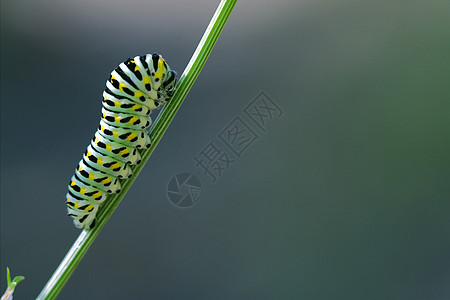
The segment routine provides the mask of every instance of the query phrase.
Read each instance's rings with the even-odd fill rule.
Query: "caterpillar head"
[[[173,95],[177,81],[176,74],[176,72],[172,70],[169,70],[166,77],[167,79],[162,83],[163,95],[164,93],[167,99],[168,101]]]

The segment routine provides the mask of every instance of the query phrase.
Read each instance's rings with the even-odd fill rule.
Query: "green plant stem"
[[[158,144],[198,76],[211,52],[225,24],[226,23],[237,0],[222,0],[219,5],[204,34],[188,64],[180,78],[174,95],[170,101],[164,107],[160,113],[151,129],[150,136],[153,145],[142,154],[142,163],[133,169],[133,176],[129,179],[123,182],[121,193],[110,197],[99,212],[95,228],[91,230],[83,230],[37,298],[38,299],[55,299],[64,286],[79,263],[128,190],[136,178]]]

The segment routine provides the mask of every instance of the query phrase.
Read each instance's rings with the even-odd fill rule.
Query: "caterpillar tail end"
[[[81,206],[78,204],[81,202],[74,202],[70,194],[66,194],[67,201],[66,199],[67,207],[67,215],[71,217],[76,228],[83,229],[90,229],[94,228],[96,221],[96,216],[99,206],[93,204]]]

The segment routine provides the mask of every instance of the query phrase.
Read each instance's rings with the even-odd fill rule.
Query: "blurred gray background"
[[[450,157],[450,58],[450,1],[397,0],[367,1],[356,0],[240,1],[236,6],[209,60],[156,151],[61,293],[60,299],[450,299]],[[14,299],[31,299],[36,297],[80,232],[65,215],[65,195],[69,179],[99,122],[103,86],[111,70],[129,56],[160,52],[174,70],[181,74],[211,18],[219,1],[109,1],[1,0],[1,291],[5,290],[5,270],[8,265],[14,274],[27,277],[19,286]],[[266,132],[258,131],[259,139],[213,184],[192,161],[211,140],[218,141],[218,135],[261,91],[265,91],[286,113],[268,124]],[[197,206],[179,210],[167,200],[166,189],[170,178],[180,172],[194,173],[203,184],[203,192]]]

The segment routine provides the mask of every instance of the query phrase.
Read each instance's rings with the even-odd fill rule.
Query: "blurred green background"
[[[302,1],[239,1],[236,6],[208,62],[158,148],[61,293],[61,299],[450,299],[450,1],[417,1],[306,0]],[[16,299],[31,299],[37,296],[79,233],[65,214],[65,195],[69,178],[96,129],[100,115],[102,90],[111,70],[128,57],[153,52],[161,53],[173,69],[181,75],[219,1],[107,1],[1,0],[1,290],[5,290],[6,265],[16,274],[27,277],[15,292]],[[265,91],[286,113],[269,124],[266,131],[214,184],[195,165],[193,158],[226,127],[260,91]],[[189,209],[178,209],[167,200],[166,189],[169,178],[182,171],[196,174],[204,186],[199,204]]]

